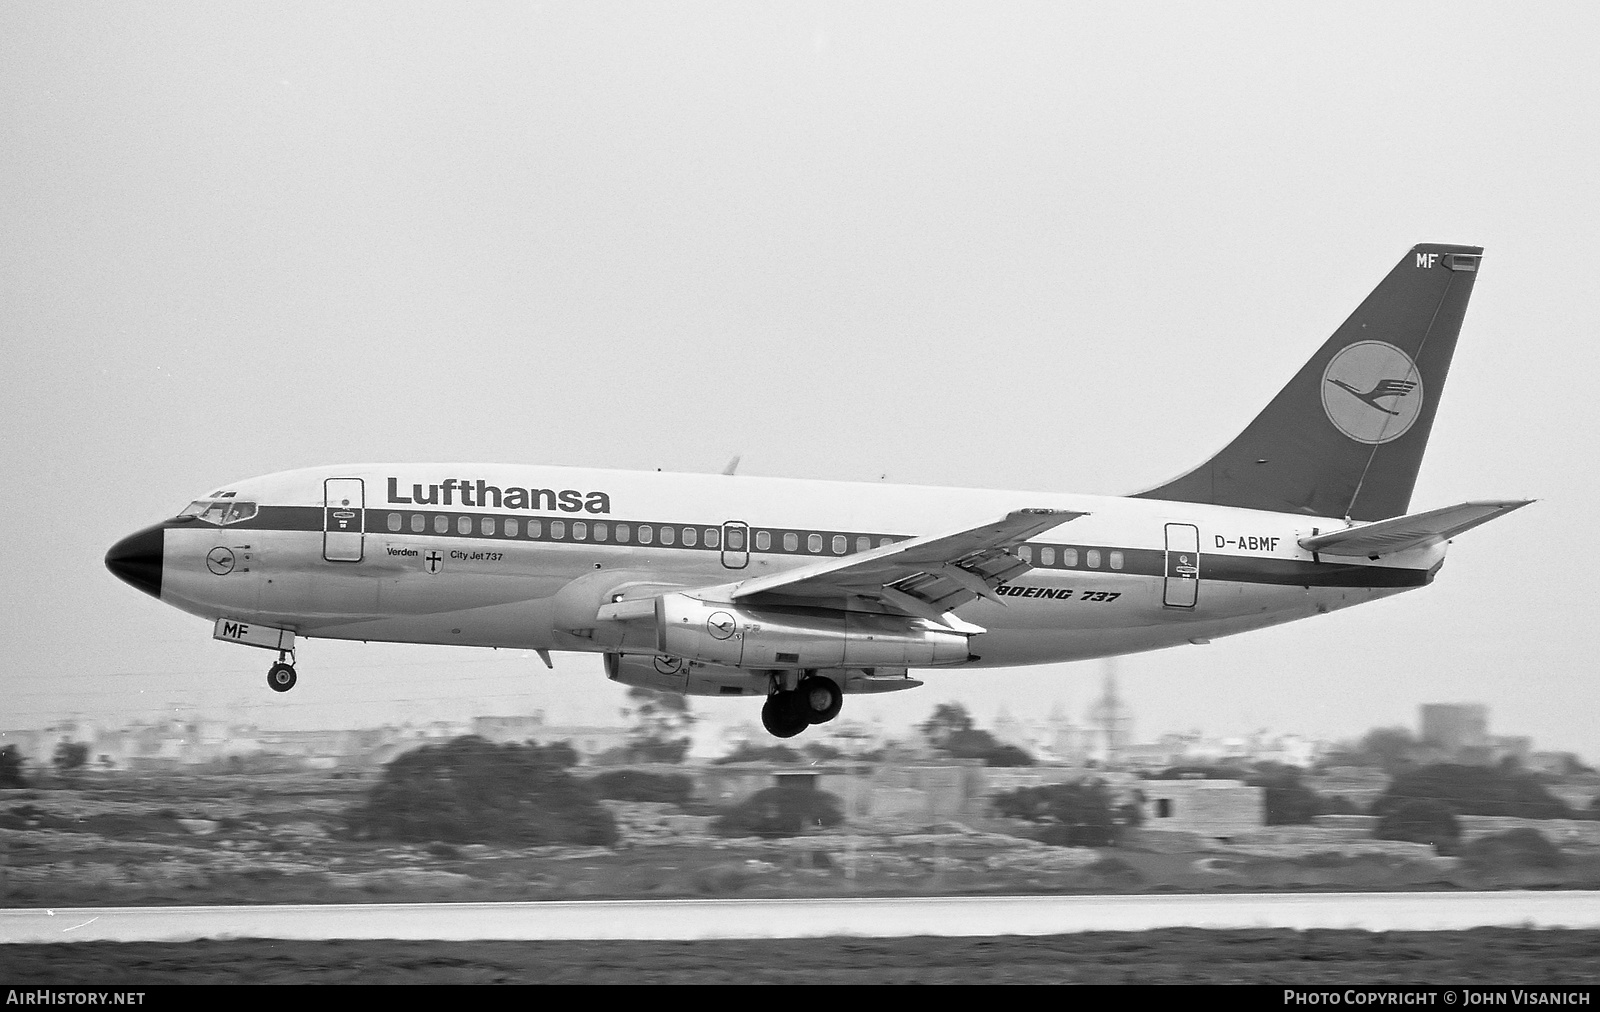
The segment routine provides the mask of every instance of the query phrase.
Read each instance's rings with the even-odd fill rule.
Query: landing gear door
[[[1197,602],[1200,573],[1200,560],[1198,527],[1187,524],[1166,524],[1165,528],[1166,552],[1163,604],[1169,607],[1194,608]]]
[[[721,562],[728,569],[745,569],[749,561],[749,528],[743,521],[730,521],[723,524]]]
[[[323,556],[326,560],[336,562],[359,562],[363,559],[364,509],[364,481],[358,478],[325,479],[324,540]]]

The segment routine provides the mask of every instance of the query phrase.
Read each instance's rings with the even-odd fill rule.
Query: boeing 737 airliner
[[[1479,247],[1427,244],[1414,247],[1244,432],[1212,459],[1167,484],[1127,498],[488,464],[371,464],[312,468],[231,482],[112,547],[105,563],[120,578],[170,605],[213,621],[215,638],[275,651],[267,683],[280,693],[294,687],[297,636],[532,649],[601,652],[610,679],[679,693],[761,696],[766,729],[785,738],[838,715],[845,695],[917,687],[909,669],[1011,666],[1083,659],[1195,643],[1372,601],[1432,582],[1453,536],[1524,505],[1526,500],[1477,501],[1406,515],[1413,488],[1483,251]]]

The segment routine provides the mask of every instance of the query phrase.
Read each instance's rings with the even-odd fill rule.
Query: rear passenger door
[[[1165,525],[1166,558],[1163,602],[1165,606],[1179,608],[1192,608],[1196,606],[1201,572],[1198,527],[1188,524],[1169,523]]]

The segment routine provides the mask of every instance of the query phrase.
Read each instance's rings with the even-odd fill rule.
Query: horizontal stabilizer
[[[1301,538],[1298,545],[1312,552],[1342,556],[1376,557],[1437,544],[1528,504],[1534,500],[1494,500],[1468,502],[1420,513],[1398,517],[1334,532]]]

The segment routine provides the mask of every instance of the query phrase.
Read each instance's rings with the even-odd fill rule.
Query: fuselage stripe
[[[541,516],[485,512],[366,509],[364,534],[382,538],[462,539],[508,543],[580,544],[592,548],[648,549],[822,559],[846,556],[910,538],[900,533],[770,528],[734,523],[744,538],[743,548],[724,546],[724,525]],[[1432,582],[1432,571],[1294,559],[1200,553],[1200,577],[1203,581],[1314,587],[1416,587]],[[1073,573],[1103,577],[1125,576],[1160,577],[1166,574],[1165,550],[1032,541],[1019,550],[1037,573]],[[262,506],[252,518],[228,526],[230,530],[322,532],[325,509],[318,506]],[[210,525],[194,518],[175,518],[166,525],[181,530]],[[1027,581],[1029,573],[1012,582]]]

